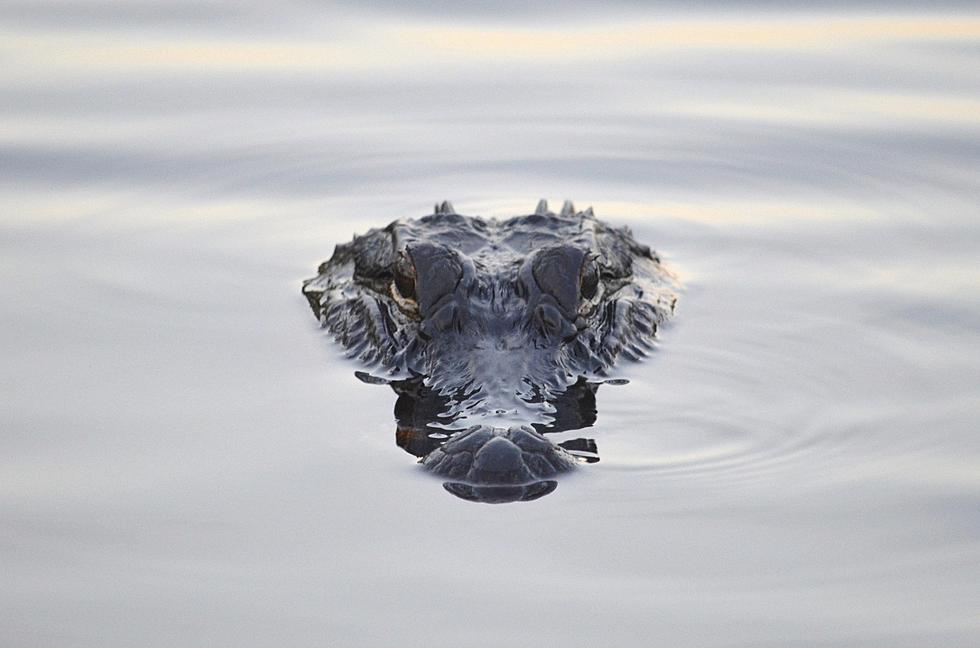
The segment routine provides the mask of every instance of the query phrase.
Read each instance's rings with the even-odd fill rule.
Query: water
[[[975,646],[980,636],[980,395],[980,209],[980,18],[968,5],[782,9],[761,3],[686,13],[681,5],[652,12],[628,3],[604,9],[473,11],[436,7],[234,3],[13,3],[0,8],[0,399],[0,643],[6,646],[390,645]],[[684,282],[677,315],[650,361],[619,367],[629,384],[599,388],[594,436],[602,456],[535,503],[479,506],[450,496],[394,443],[393,392],[360,382],[312,319],[298,288],[339,241],[395,218],[418,216],[446,197],[462,212],[501,216],[530,211],[539,197],[574,199],[656,248]]]

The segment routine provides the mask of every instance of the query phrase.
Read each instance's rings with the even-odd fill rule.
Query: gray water
[[[27,646],[973,646],[980,645],[980,206],[980,16],[967,5],[832,4],[784,9],[762,2],[687,12],[682,4],[646,11],[640,3],[459,11],[453,3],[320,6],[312,3],[12,2],[0,11],[0,645]],[[647,362],[618,366],[628,385],[600,387],[594,437],[602,456],[538,501],[492,506],[454,499],[394,443],[393,392],[362,383],[308,311],[298,286],[340,241],[393,219],[421,216],[446,197],[463,213],[499,216],[530,212],[539,197],[575,200],[657,249],[683,283],[676,317]]]

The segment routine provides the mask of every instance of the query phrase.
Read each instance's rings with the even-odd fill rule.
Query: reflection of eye
[[[588,258],[583,265],[580,277],[580,294],[583,299],[590,300],[596,296],[599,280],[598,268],[595,262]]]

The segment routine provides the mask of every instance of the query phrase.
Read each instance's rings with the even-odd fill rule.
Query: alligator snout
[[[441,446],[424,457],[422,464],[428,470],[451,481],[445,485],[447,489],[465,499],[493,502],[534,499],[554,490],[555,483],[547,483],[549,479],[574,468],[577,462],[574,456],[563,448],[552,443],[530,426],[515,426],[507,429],[478,425],[456,434]]]

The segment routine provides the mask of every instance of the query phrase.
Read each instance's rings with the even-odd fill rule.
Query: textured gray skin
[[[577,379],[602,380],[620,356],[638,360],[651,348],[659,325],[672,314],[676,299],[673,279],[649,248],[636,242],[628,229],[612,227],[596,219],[590,209],[578,213],[568,201],[557,215],[542,200],[533,214],[501,220],[459,215],[444,201],[432,214],[417,220],[396,221],[336,247],[333,256],[319,267],[319,275],[303,283],[303,291],[315,315],[345,348],[373,374],[395,381],[422,376],[427,387],[448,399],[443,420],[465,430],[422,459],[423,466],[464,486],[509,488],[509,499],[534,499],[546,488],[518,494],[513,488],[534,484],[574,466],[574,457],[528,425],[545,426],[552,420],[553,402]],[[456,495],[483,501],[500,501],[467,490]]]

